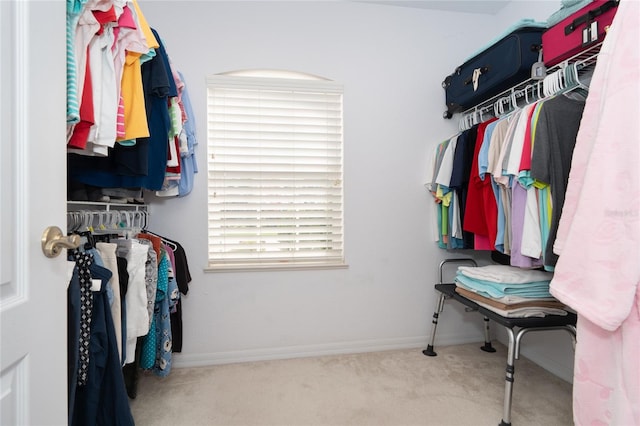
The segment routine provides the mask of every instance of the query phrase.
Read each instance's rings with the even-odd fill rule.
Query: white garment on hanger
[[[126,341],[126,359],[125,363],[130,363],[135,361],[135,353],[137,337],[145,336],[149,331],[149,317],[147,307],[147,294],[145,278],[145,263],[147,259],[147,246],[140,244],[136,239],[122,239],[117,240],[118,248],[118,255],[125,257],[127,260],[127,271],[129,275],[129,279],[127,291],[125,299],[126,303],[127,338]]]
[[[117,347],[120,360],[122,360],[122,317],[121,304],[120,285],[116,251],[117,249],[117,244],[113,243],[97,242],[96,247],[102,259],[105,268],[112,272],[112,276],[108,284],[111,286],[113,293],[113,302],[111,305],[111,311],[115,332]]]

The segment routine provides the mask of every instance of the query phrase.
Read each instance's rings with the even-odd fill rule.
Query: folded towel
[[[488,297],[494,298],[498,298],[510,295],[515,295],[528,298],[541,298],[552,297],[549,291],[549,282],[543,282],[524,284],[509,284],[495,283],[471,279],[462,275],[458,274],[455,279],[455,284]]]
[[[501,33],[492,39],[477,50],[470,56],[463,62],[465,62],[484,52],[491,47],[512,33],[520,29],[527,28],[540,28],[544,29],[548,28],[547,22],[536,21],[533,19],[528,18],[524,18],[514,23],[507,28]]]
[[[489,298],[472,291],[466,289],[462,287],[457,286],[455,290],[457,293],[475,302],[481,302],[496,308],[507,311],[522,308],[543,308],[564,309],[565,307],[563,303],[555,299],[543,298],[530,299],[524,298],[522,302],[510,303],[505,303],[493,298]]]
[[[521,318],[544,317],[550,315],[567,316],[567,311],[561,309],[547,308],[519,308],[511,310],[503,310],[475,300],[477,304],[497,313],[502,316],[508,318]]]
[[[458,273],[471,278],[498,283],[508,283],[512,284],[536,282],[540,282],[545,281],[550,282],[553,277],[552,273],[547,271],[526,269],[516,267],[507,265],[489,265],[480,267],[462,266],[458,267]]]
[[[547,21],[548,26],[551,27],[557,24],[574,13],[586,6],[594,0],[573,0],[571,1],[563,1],[561,8],[557,11],[550,15]]]

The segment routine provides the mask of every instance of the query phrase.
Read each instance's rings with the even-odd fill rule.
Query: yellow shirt
[[[151,30],[138,4],[137,0],[132,0],[135,10],[139,26],[143,33],[149,47],[151,49],[159,48],[159,44]]]
[[[121,94],[123,99],[125,134],[124,138],[120,138],[117,140],[125,140],[141,138],[150,136],[148,127],[142,78],[140,58],[141,54],[136,52],[127,51],[126,55],[121,84]]]

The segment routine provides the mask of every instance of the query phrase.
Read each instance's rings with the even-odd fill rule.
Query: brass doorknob
[[[41,243],[43,252],[46,257],[51,258],[58,256],[62,252],[62,248],[73,249],[79,247],[81,241],[79,235],[75,235],[65,236],[59,227],[55,226],[51,226],[46,228],[42,236]]]

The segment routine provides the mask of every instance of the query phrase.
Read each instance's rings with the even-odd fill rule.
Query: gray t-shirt
[[[543,261],[545,266],[555,266],[558,257],[552,250],[563,205],[571,166],[572,156],[581,119],[585,104],[584,100],[573,99],[563,95],[559,95],[546,101],[542,105],[537,123],[533,148],[531,166],[531,178],[550,185],[552,204],[552,214],[548,240],[543,252]]]

